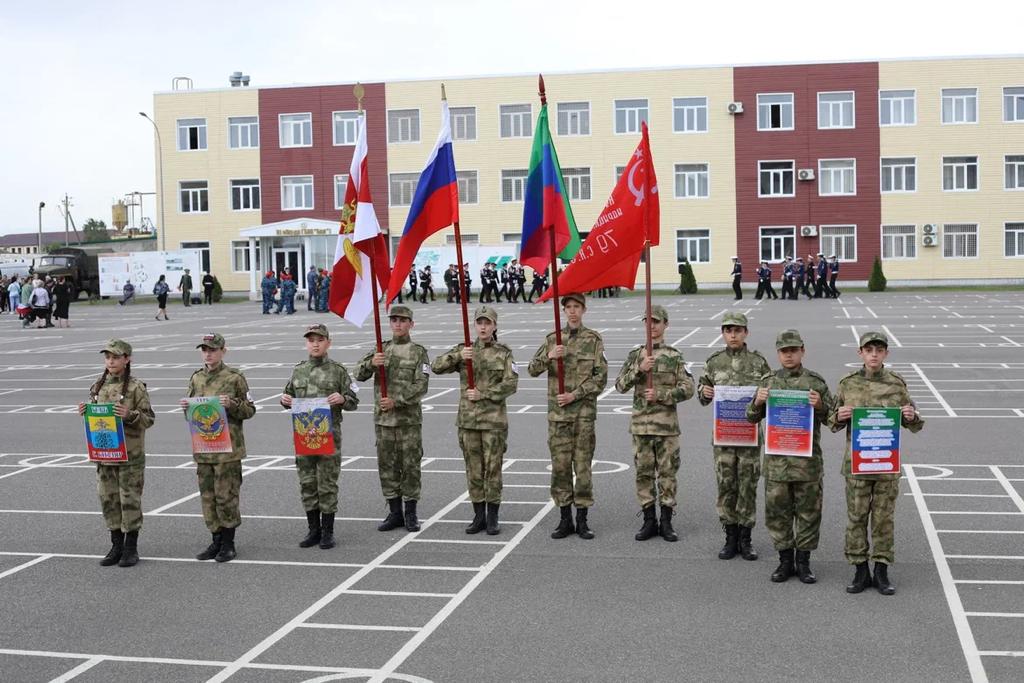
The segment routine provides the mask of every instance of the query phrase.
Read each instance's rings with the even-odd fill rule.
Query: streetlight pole
[[[41,217],[42,211],[45,206],[45,202],[41,201],[40,200],[38,208],[38,231],[37,254],[41,255],[43,251],[42,238],[42,221]]]
[[[146,119],[152,124],[156,134],[158,145],[157,149],[158,161],[158,181],[160,186],[158,192],[160,207],[160,222],[161,250],[166,252],[166,234],[167,228],[165,218],[165,196],[163,179],[162,156],[162,142],[158,126],[153,119],[149,117],[146,113],[140,111],[139,115]]]

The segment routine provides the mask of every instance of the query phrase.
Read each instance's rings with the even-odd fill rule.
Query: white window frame
[[[195,249],[200,251],[200,270],[204,272],[210,272],[211,256],[210,241],[185,241],[179,242],[179,249]]]
[[[313,147],[312,112],[292,112],[288,113],[281,113],[278,115],[279,149]],[[309,126],[309,143],[295,143],[295,130],[298,125],[300,132],[300,139],[304,137],[306,124]],[[286,120],[285,117],[309,117],[305,120]],[[288,127],[288,134],[289,144],[285,144],[285,136],[286,124]]]
[[[640,134],[643,122],[650,122],[650,100],[646,97],[623,97],[612,100],[613,131],[615,135],[635,135]],[[624,113],[624,128],[620,130],[618,122],[618,114],[620,110]],[[620,106],[620,103],[635,102],[644,102],[644,106]]]
[[[525,195],[525,190],[529,174],[529,169],[502,169],[500,172],[499,201],[503,203],[514,203],[524,201]],[[508,184],[510,199],[505,199],[505,194],[506,182]],[[505,176],[513,173],[517,175],[513,175]]]
[[[477,111],[475,106],[450,107],[450,120],[452,136],[453,141],[474,141],[478,139],[477,126]],[[468,129],[470,119],[472,123],[472,136],[465,133],[460,134],[460,125],[462,130]]]
[[[916,193],[917,179],[917,158],[912,156],[903,157],[899,156],[893,156],[891,157],[880,157],[879,164],[879,172],[880,192],[884,194],[905,194]],[[885,189],[885,182],[887,171],[889,172],[891,188],[895,188],[897,176],[902,180],[903,189]],[[911,168],[914,170],[913,176],[914,184],[913,189],[906,189],[907,185],[907,176],[906,169]],[[887,165],[885,161],[894,161],[897,160],[910,160],[912,164],[891,164]]]
[[[185,118],[176,119],[176,143],[177,151],[182,152],[205,152],[208,148],[208,127],[205,117],[187,117]],[[196,137],[197,147],[193,148],[186,146],[182,147],[182,129],[188,130],[195,127],[197,131]],[[184,122],[202,122],[190,124]],[[191,139],[190,133],[187,139]]]
[[[796,258],[796,225],[767,225],[758,227],[758,247],[759,261],[765,261],[776,264],[784,262],[787,255]],[[774,257],[775,250],[774,245],[772,249],[773,254],[772,258],[764,258],[763,247],[763,241],[766,237],[772,241],[772,243],[780,242],[782,254],[778,259]],[[783,234],[775,235],[764,235],[765,230],[789,230],[788,236]],[[787,254],[786,251],[786,242],[787,236],[791,243],[792,250]]]
[[[406,108],[402,109],[389,109],[386,114],[387,128],[387,144],[413,144],[421,142],[421,113],[419,108]],[[408,130],[403,132],[403,124],[408,120]],[[392,123],[392,114],[396,119]],[[407,138],[403,136],[407,132]]]
[[[339,210],[343,208],[345,195],[347,191],[347,187],[349,179],[349,174],[334,174],[333,179],[334,209]],[[343,185],[346,190],[339,192],[339,185],[341,185],[341,179],[345,179]]]
[[[710,199],[710,164],[706,162],[680,162],[673,165],[674,177],[673,189],[675,199]],[[697,170],[680,170],[688,166],[704,167],[703,171]],[[705,194],[700,194],[701,175],[704,183]],[[691,187],[695,188],[696,194],[688,193]],[[680,182],[681,178],[683,192],[680,194]]]
[[[473,205],[479,203],[479,174],[477,170],[467,170],[460,170],[456,171],[458,190],[459,205]]]
[[[612,170],[612,174],[616,185],[618,183],[627,166],[625,165],[614,165]]]
[[[704,134],[709,132],[709,98],[705,96],[681,96],[672,98],[672,118],[673,132],[679,134]],[[682,104],[683,101],[703,100],[703,104]],[[678,127],[676,117],[681,112],[683,128]],[[700,128],[701,111],[703,111],[704,127]],[[690,123],[694,124],[691,128]]]
[[[979,95],[978,88],[974,87],[951,87],[940,89],[940,120],[942,125],[976,125],[979,121]],[[967,103],[972,98],[974,102],[974,120],[966,120],[968,110]],[[957,102],[963,100],[963,112],[965,120],[956,120],[956,114]],[[950,100],[951,108],[951,120],[945,120],[945,107],[947,98]],[[964,94],[952,94],[952,91],[965,91],[968,90],[974,90],[974,96]]]
[[[258,115],[245,115],[243,116],[231,116],[227,117],[228,132],[227,141],[228,149],[258,149],[260,136]],[[232,133],[237,129],[238,142],[241,143],[243,129],[248,129],[248,136],[250,144],[246,145],[240,144],[236,146],[232,146]],[[243,123],[237,122],[233,122],[233,119],[253,119]],[[252,143],[255,136],[255,144]]]
[[[389,205],[392,207],[410,207],[414,199],[420,178],[420,174],[415,172],[407,173],[397,173],[389,173]],[[395,191],[396,183],[401,183],[400,192]],[[403,200],[408,193],[408,201]],[[398,197],[399,201],[396,200],[396,194]]]
[[[506,103],[498,105],[499,113],[499,138],[504,139],[529,138],[533,136],[532,103]],[[526,107],[526,111],[518,111],[510,112],[502,111],[506,107]],[[506,136],[504,123],[507,116],[508,122],[508,133]]]
[[[249,240],[231,240],[230,244],[231,256],[231,267],[233,273],[250,273],[252,270],[251,263],[249,268],[243,270],[237,269],[240,254],[243,266],[250,260]],[[255,251],[257,261],[256,266],[259,270],[260,250],[259,245]]]
[[[480,241],[478,233],[460,233],[461,241],[463,245],[479,245]],[[455,236],[453,232],[445,234],[445,246],[455,246]],[[470,272],[470,280],[472,278]]]
[[[880,231],[880,256],[883,261],[904,261],[917,259],[917,226],[913,224],[882,224]],[[901,243],[902,256],[894,256],[890,254],[895,251],[894,247],[897,243]],[[886,228],[893,228],[904,229],[904,231],[886,235]],[[889,245],[890,256],[886,256],[887,241]],[[908,227],[911,232],[905,232]],[[907,255],[909,251],[911,255]]]
[[[1024,86],[1004,86],[1002,90],[1003,94],[1003,123],[1024,123]],[[1012,107],[1013,113],[1013,117],[1009,115]],[[1010,93],[1006,92],[1013,90],[1019,91]]]
[[[980,223],[974,222],[965,222],[961,223],[946,223],[942,225],[942,258],[947,259],[970,260],[978,260],[980,253]],[[946,256],[947,244],[952,244],[954,251],[958,243],[957,236],[969,236],[974,234],[974,255],[960,256],[954,255]],[[971,227],[975,228],[973,233],[966,231],[954,231],[953,228]],[[965,250],[970,241],[966,238],[963,241]]]
[[[332,111],[331,119],[332,127],[332,146],[353,146],[357,143],[358,129],[358,122],[359,112],[351,110],[339,110],[337,111]],[[343,135],[343,139],[339,141],[339,125],[340,123]]]
[[[1008,221],[1004,223],[1004,257],[1016,259],[1024,258],[1024,221]],[[1009,239],[1011,232],[1016,233],[1014,241],[1016,243],[1015,248],[1017,253],[1013,254],[1008,253]]]
[[[556,104],[556,134],[561,137],[591,137],[591,101],[569,101],[567,102],[560,102]],[[581,108],[567,109],[563,111],[562,107],[571,105],[586,105]],[[562,132],[563,114],[565,114],[566,132]],[[583,127],[586,131],[582,132]]]
[[[315,176],[311,174],[307,175],[292,175],[280,177],[281,207],[280,211],[307,211],[315,209]],[[309,192],[310,206],[286,206],[286,199],[289,195],[285,192],[286,180],[299,179],[302,178],[309,178]],[[300,185],[297,183],[291,186],[293,188]],[[290,199],[294,199],[294,194],[292,194]],[[302,187],[308,183],[301,183]]]
[[[711,263],[712,258],[711,243],[711,230],[708,228],[678,228],[676,231],[676,258],[677,266],[682,264],[684,261],[680,259],[680,245],[688,257],[691,253],[691,246],[695,249],[698,257],[697,259],[685,259],[692,264],[697,263],[704,264]],[[702,245],[708,258],[704,259],[699,258]],[[706,233],[704,234],[692,234],[690,233]]]
[[[857,224],[825,224],[819,226],[819,247],[818,251],[828,257],[832,254],[836,254],[840,263],[852,263],[857,261]],[[838,228],[852,228],[852,234],[826,235],[826,230]],[[852,239],[852,245],[853,255],[851,259],[846,252],[845,245],[847,239]],[[840,248],[836,248],[836,240],[842,239],[844,246]],[[826,239],[830,240],[830,246],[826,247]]]
[[[817,93],[817,126],[819,130],[838,129],[854,129],[856,126],[856,95],[855,91],[823,91]],[[850,120],[849,125],[842,123],[844,109],[847,102],[846,100],[838,100],[834,102],[830,101],[822,102],[822,95],[846,95],[847,93],[850,97],[849,101],[850,115]],[[821,113],[823,104],[828,104],[830,125],[823,125]],[[836,108],[837,104],[841,123],[837,125],[831,125],[831,120]]]
[[[229,209],[234,212],[238,212],[261,211],[262,203],[261,178],[256,178],[230,178],[228,182],[229,186]],[[250,208],[236,208],[234,204],[234,195],[236,187],[234,183],[245,180],[253,180],[256,182],[238,186],[240,202],[241,206],[245,204],[245,196],[248,195]],[[254,187],[256,191],[256,200],[257,206],[252,206],[253,202],[252,191]]]
[[[1011,191],[1020,191],[1024,190],[1024,154],[1004,155],[1004,190]],[[1007,173],[1012,165],[1014,169],[1015,184],[1012,186],[1008,186],[1007,181]],[[1015,157],[1021,159],[1018,161],[1010,161],[1010,159]]]
[[[879,90],[879,123],[880,127],[904,127],[917,125],[917,108],[916,103],[917,97],[917,93],[916,89],[910,88],[890,88],[883,90]],[[899,123],[882,123],[883,101],[888,103],[890,110],[890,122],[892,119],[893,105],[896,101],[900,103],[900,118],[905,119],[906,112],[905,103],[908,99],[911,103],[913,118],[912,122],[904,120]],[[900,92],[907,92],[911,93],[910,97],[890,97],[883,100],[883,93],[898,93]]]
[[[818,193],[820,197],[833,196],[857,196],[856,186],[857,178],[855,158],[836,158],[832,159],[818,159]],[[835,181],[838,175],[841,186],[845,189],[848,174],[849,176],[849,191],[835,191]],[[849,162],[853,165],[833,168],[825,168],[826,163]],[[826,192],[826,185],[831,185],[832,189]],[[826,182],[826,173],[829,178]]]
[[[980,190],[980,161],[978,155],[947,155],[940,158],[940,175],[943,192],[976,192]],[[959,163],[949,162],[945,161],[949,159],[970,158],[974,157],[976,187],[972,188],[966,186],[968,181],[968,169],[972,164],[968,162]],[[945,185],[945,176],[947,166],[953,169],[953,187],[947,189]],[[961,167],[963,171],[964,187],[960,188],[956,187],[957,173]]]
[[[757,185],[759,198],[788,198],[796,196],[796,186],[797,182],[795,160],[791,159],[789,160],[758,160],[757,164],[758,176]],[[786,163],[790,164],[790,168],[788,172],[792,174],[792,180],[791,184],[793,192],[789,193],[774,193],[762,194],[761,189],[761,177],[762,173],[769,173],[773,175],[786,173],[785,169],[774,169],[762,170],[761,165],[766,163]],[[785,184],[783,175],[780,182],[780,186],[784,187]],[[765,226],[768,227],[786,227],[784,226]]]
[[[209,213],[209,181],[204,179],[183,179],[178,181],[177,196],[177,212],[182,215],[201,214]],[[207,208],[204,210],[200,208],[191,209],[186,211],[182,209],[182,193],[185,191],[189,192],[189,206],[202,206],[203,193],[205,193],[206,204]],[[188,183],[204,183],[206,187],[183,188],[182,185]]]
[[[783,131],[790,131],[795,130],[795,95],[791,92],[771,92],[769,93],[759,93],[756,95],[757,105],[757,130],[766,132]],[[766,108],[767,112],[767,117],[769,124],[771,117],[771,107],[776,105],[783,107],[787,103],[779,102],[766,102],[762,104],[761,97],[782,97],[788,95],[789,101],[791,125],[787,127],[786,126],[774,127],[761,127],[762,119],[761,112],[762,106]],[[780,124],[783,118],[781,108],[780,111]]]
[[[565,190],[570,201],[575,201],[585,202],[592,200],[593,192],[592,173],[590,167],[567,167],[561,169],[563,182],[565,186]]]

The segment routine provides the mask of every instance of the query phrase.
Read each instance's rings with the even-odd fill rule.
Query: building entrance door
[[[302,277],[301,249],[296,248],[275,248],[273,251],[273,261],[275,270],[279,277],[284,268],[288,268],[292,277],[299,286],[303,286]]]

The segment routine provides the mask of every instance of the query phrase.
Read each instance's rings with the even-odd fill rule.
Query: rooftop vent
[[[249,86],[250,81],[249,75],[244,75],[241,71],[236,71],[230,75],[229,79],[231,87]]]

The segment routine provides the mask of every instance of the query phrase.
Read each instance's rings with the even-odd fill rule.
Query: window
[[[818,93],[818,129],[855,128],[854,99],[854,92],[848,92],[826,92]]]
[[[357,141],[358,119],[359,113],[355,111],[336,111],[332,113],[333,129],[333,146],[344,146],[355,145]]]
[[[344,206],[349,178],[349,174],[339,174],[334,176],[334,209],[340,209]]]
[[[311,113],[301,113],[297,114],[279,114],[280,139],[279,146],[283,148],[312,146],[312,132]]]
[[[838,195],[856,195],[856,159],[821,159],[819,163],[819,196]]]
[[[578,168],[566,168],[562,169],[562,173],[564,184],[570,200],[591,200],[591,175],[589,167],[580,167]]]
[[[916,225],[882,225],[882,258],[886,260],[907,259],[916,258]]]
[[[819,251],[828,257],[834,254],[841,261],[856,261],[856,225],[821,225],[820,232]]]
[[[673,98],[673,131],[679,133],[700,133],[708,131],[707,110],[707,97],[702,97]]]
[[[944,224],[942,237],[943,243],[943,258],[977,258],[978,254],[977,242],[978,234],[978,224]]]
[[[178,151],[194,151],[207,149],[207,127],[205,118],[196,118],[192,119],[181,119],[177,120],[178,141]]]
[[[502,170],[501,175],[501,180],[502,202],[509,202],[522,201],[524,197],[525,186],[529,173],[528,169]]]
[[[516,232],[512,233],[502,233],[502,243],[506,244],[517,245],[521,244],[522,237],[521,233]]]
[[[691,263],[710,263],[710,229],[685,229],[676,231],[677,265],[687,261]]]
[[[1020,122],[1024,121],[1024,87],[1004,87],[1003,92],[1004,111],[1003,116],[1004,122]]]
[[[477,140],[476,125],[476,107],[454,107],[450,109],[450,117],[453,140]]]
[[[675,198],[707,198],[709,194],[709,176],[708,163],[698,164],[675,164]]]
[[[232,258],[232,268],[233,272],[249,272],[252,270],[250,261],[249,242],[246,240],[234,240],[231,242]],[[257,242],[256,255],[256,267],[258,273],[260,270],[260,249]]]
[[[880,125],[885,126],[916,125],[916,95],[914,90],[891,90],[879,92],[879,117]]]
[[[229,131],[229,149],[254,149],[259,147],[259,128],[257,116],[246,116],[242,117],[228,117]]]
[[[402,206],[410,206],[414,197],[419,180],[419,174],[415,173],[392,173],[390,176],[390,205],[395,207]]]
[[[941,119],[943,124],[964,124],[977,123],[977,88],[947,88],[942,90],[942,110]]]
[[[617,165],[614,169],[615,181],[617,185],[621,177],[625,170],[626,166],[624,165]]]
[[[641,122],[648,122],[648,99],[628,99],[626,100],[615,100],[614,105],[615,126],[614,130],[616,134],[640,133],[641,127]]]
[[[479,234],[471,233],[460,233],[461,241],[463,245],[475,245],[479,244]],[[447,246],[455,246],[455,236],[453,232],[445,235],[445,242]]]
[[[784,94],[757,94],[758,112],[758,130],[794,130],[794,101],[792,92]]]
[[[760,227],[760,260],[771,262],[782,262],[786,256],[795,256],[795,226],[787,227]]]
[[[500,138],[528,137],[532,135],[532,106],[528,104],[499,105],[500,123]]]
[[[478,203],[478,175],[477,171],[457,171],[458,197],[460,204],[474,204]]]
[[[916,192],[916,158],[881,158],[881,192]]]
[[[208,181],[179,181],[180,203],[180,209],[181,213],[196,213],[208,211]]]
[[[795,174],[793,161],[760,161],[759,166],[759,197],[783,196],[794,196],[794,180]]]
[[[281,176],[281,210],[287,210],[314,209],[313,176]]]
[[[943,191],[969,191],[978,189],[978,158],[974,156],[967,156],[963,157],[943,157]]]
[[[208,241],[198,241],[194,242],[180,242],[180,249],[195,249],[200,251],[200,267],[203,272],[210,272],[210,250]]]
[[[1024,189],[1024,155],[1005,155],[1005,189]]]
[[[559,136],[590,135],[590,106],[589,102],[569,102],[557,104],[557,131]]]
[[[420,142],[419,109],[407,109],[405,110],[388,110],[388,143],[394,143]]]
[[[1024,257],[1024,223],[1006,223],[1004,226],[1004,255],[1007,257]]]
[[[230,181],[231,193],[231,207],[233,211],[256,210],[260,209],[260,183],[259,179],[234,179]]]

